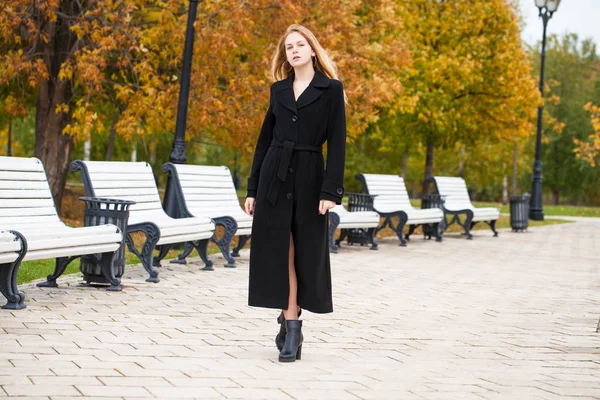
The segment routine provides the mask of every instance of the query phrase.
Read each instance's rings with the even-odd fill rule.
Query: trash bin
[[[137,202],[133,201],[102,198],[86,197],[80,197],[80,200],[85,201],[84,218],[84,226],[95,226],[107,224],[112,224],[117,226],[123,234],[123,239],[121,245],[115,254],[112,265],[115,277],[119,278],[123,275],[125,263],[125,235],[129,214],[129,207]],[[88,284],[92,282],[97,283],[108,283],[113,285],[109,277],[102,274],[101,261],[102,254],[94,254],[81,257],[80,268],[84,279]],[[110,290],[120,290],[120,287],[111,287]]]
[[[526,231],[528,227],[528,223],[529,219],[528,215],[529,209],[529,194],[518,196],[512,196],[510,199],[510,224],[513,232],[519,232]]]
[[[348,212],[369,211],[373,211],[373,203],[376,196],[363,193],[348,193]],[[347,243],[350,244],[371,245],[371,240],[368,229],[353,228],[345,230],[347,234]]]
[[[421,198],[421,209],[437,208],[442,209],[445,201],[445,196],[437,194],[432,194],[430,195],[423,195]],[[434,230],[434,224],[423,224],[422,227],[424,236],[430,239],[433,236],[437,237],[438,236]],[[438,227],[440,231],[440,235],[445,229],[445,219],[444,217]]]

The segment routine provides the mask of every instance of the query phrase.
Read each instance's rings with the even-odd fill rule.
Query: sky
[[[562,0],[557,11],[553,15],[548,24],[547,33],[561,35],[566,32],[579,34],[580,39],[588,38],[592,38],[596,44],[600,47],[600,0]],[[535,5],[534,0],[518,0],[525,25],[522,33],[522,37],[528,44],[534,44],[542,39],[543,26],[541,18],[539,18],[539,10]]]

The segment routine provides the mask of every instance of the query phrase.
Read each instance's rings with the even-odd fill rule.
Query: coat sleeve
[[[271,96],[268,109],[261,128],[254,154],[250,177],[248,178],[247,189],[247,197],[256,197],[257,193],[260,171],[262,163],[271,143],[273,135],[273,131],[275,123],[275,117],[272,106],[272,87],[271,89]]]
[[[325,175],[322,185],[320,199],[333,201],[337,204],[341,204],[344,192],[343,184],[344,180],[345,155],[346,143],[346,129],[345,106],[344,92],[342,83],[336,80],[332,80],[330,84],[331,94],[329,115],[327,131],[327,159]]]

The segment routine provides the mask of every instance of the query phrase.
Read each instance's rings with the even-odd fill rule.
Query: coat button
[[[288,170],[288,171],[291,175],[293,172],[293,168],[290,167]]]
[[[343,194],[343,189],[339,188],[338,187],[337,192],[340,196],[341,195]]]
[[[292,116],[292,121],[295,122],[297,121],[297,116],[295,115]]]
[[[286,196],[288,200],[291,200],[293,196],[292,197],[292,193],[287,193],[287,194]]]

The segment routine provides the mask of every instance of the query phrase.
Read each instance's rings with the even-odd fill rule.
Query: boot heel
[[[301,360],[301,354],[302,346],[301,344],[298,348],[297,352],[296,357],[297,360]]]

